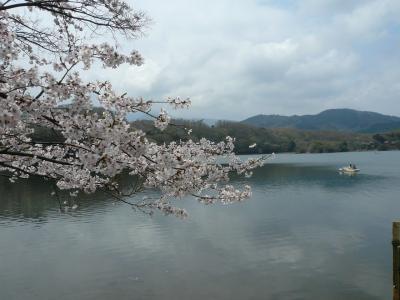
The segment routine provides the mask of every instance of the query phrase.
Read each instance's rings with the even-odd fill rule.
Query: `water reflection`
[[[388,299],[391,294],[391,252],[390,239],[391,221],[400,215],[398,164],[400,156],[398,152],[379,155],[379,159],[372,159],[370,154],[353,154],[294,156],[283,157],[256,171],[251,181],[254,191],[254,197],[247,202],[228,206],[202,206],[195,202],[181,202],[190,211],[190,219],[183,221],[169,217],[157,216],[151,218],[133,212],[128,206],[117,203],[100,194],[80,199],[78,211],[63,214],[58,211],[58,202],[50,196],[51,188],[45,181],[22,182],[16,185],[0,184],[0,265],[1,299],[218,299]],[[340,176],[336,170],[349,159],[362,168],[362,173],[355,177]],[[234,178],[235,184],[245,183],[243,179]]]
[[[53,188],[51,183],[37,178],[33,178],[28,180],[22,180],[18,181],[14,184],[10,184],[5,178],[0,178],[0,192],[1,196],[0,205],[0,224],[7,221],[33,222],[38,223],[46,222],[48,218],[54,215],[60,216],[60,206],[57,197],[51,195]],[[69,197],[67,193],[60,193],[60,201],[79,202],[80,211],[74,214],[78,215],[83,211],[87,210],[87,213],[101,209],[110,203],[108,197],[99,193],[92,196],[83,196],[76,200]]]
[[[361,185],[367,186],[372,183],[376,184],[377,181],[384,180],[386,176],[367,174],[357,174],[354,176],[349,176],[339,173],[335,167],[329,166],[294,164],[270,164],[254,171],[254,179],[251,181],[261,186],[267,182],[270,187],[282,188],[288,185],[315,185],[329,189],[346,188],[350,188]]]

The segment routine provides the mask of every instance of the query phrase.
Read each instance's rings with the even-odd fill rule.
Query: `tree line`
[[[276,128],[272,129],[255,127],[238,122],[224,121],[219,121],[215,124],[210,126],[201,121],[173,120],[174,123],[180,126],[171,126],[162,132],[153,126],[151,121],[145,120],[130,122],[132,127],[146,132],[147,137],[158,143],[168,143],[181,140],[184,141],[190,139],[198,142],[202,137],[215,142],[223,141],[226,136],[235,137],[235,153],[240,154],[281,153],[287,152],[300,153],[323,153],[357,151],[364,151],[377,150],[381,151],[390,150],[396,150],[400,149],[400,131],[380,134],[353,133],[349,132],[327,131],[311,131],[288,128]],[[189,127],[191,130],[190,135],[186,134]],[[256,144],[254,147],[249,148],[249,146]]]

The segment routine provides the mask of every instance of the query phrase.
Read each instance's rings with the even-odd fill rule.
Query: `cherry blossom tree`
[[[170,201],[190,195],[206,205],[218,201],[228,203],[248,198],[252,194],[249,185],[239,189],[227,184],[229,173],[234,172],[248,176],[250,170],[263,164],[265,157],[243,161],[233,154],[234,140],[228,136],[224,142],[214,143],[202,138],[198,143],[191,140],[188,130],[188,140],[161,145],[149,141],[144,132],[131,127],[126,118],[128,113],[144,113],[154,118],[154,125],[161,131],[170,124],[170,117],[164,109],[157,116],[150,111],[155,102],[175,108],[186,108],[191,104],[189,99],[169,98],[164,101],[155,101],[132,97],[123,92],[115,91],[109,81],[84,81],[81,74],[96,66],[104,68],[117,68],[123,64],[140,66],[144,62],[142,56],[135,50],[125,55],[115,41],[140,37],[148,21],[146,15],[133,9],[123,0],[7,0],[0,3],[0,174],[9,177],[11,181],[32,176],[39,176],[54,183],[58,189],[67,190],[74,197],[80,192],[92,193],[98,190],[106,192],[116,199],[123,201],[142,211],[150,213],[156,210],[179,216],[186,216],[185,210],[177,208]],[[58,134],[58,139],[43,140],[34,138],[36,128],[45,128]],[[130,190],[119,186],[115,176],[127,171],[132,177],[132,186]],[[141,198],[136,195],[144,189],[157,189],[161,196],[154,199]],[[114,43],[103,42],[106,34]],[[94,110],[94,103],[105,110]]]

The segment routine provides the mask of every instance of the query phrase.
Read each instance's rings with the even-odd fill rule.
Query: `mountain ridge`
[[[362,111],[345,108],[338,108],[325,110],[317,114],[284,116],[280,115],[267,115],[261,114],[253,116],[241,121],[241,123],[264,128],[293,128],[305,130],[326,130],[341,131],[356,132],[373,133],[400,129],[400,117],[382,114],[369,111]]]

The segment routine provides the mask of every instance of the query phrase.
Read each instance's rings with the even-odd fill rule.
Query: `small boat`
[[[343,173],[354,174],[359,172],[360,170],[360,169],[348,166],[344,167],[343,167],[339,169],[339,172]]]

